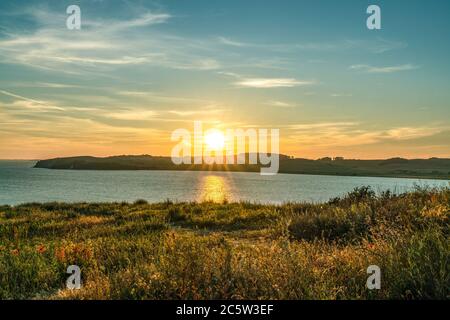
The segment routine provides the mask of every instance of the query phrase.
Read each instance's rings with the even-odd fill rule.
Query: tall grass
[[[358,188],[346,196],[321,204],[293,203],[277,206],[246,203],[173,203],[169,201],[152,205],[142,200],[131,203],[66,204],[62,203],[26,204],[14,207],[0,206],[0,299],[322,299],[446,299],[450,298],[449,247],[450,189],[418,189],[410,193],[398,194],[387,192],[377,195],[369,188]],[[81,267],[82,273],[82,289],[73,291],[65,288],[66,268],[73,263]],[[366,289],[367,271],[368,265],[378,265],[382,269],[381,290]]]

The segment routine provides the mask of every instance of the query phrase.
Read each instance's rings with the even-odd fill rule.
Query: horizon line
[[[324,160],[329,158],[333,161],[357,160],[364,161],[382,161],[395,159],[412,160],[430,160],[434,159],[445,160],[450,160],[450,156],[446,157],[433,157],[411,158],[407,158],[399,156],[392,157],[386,158],[347,158],[339,156],[333,157],[328,156],[316,158],[305,158],[287,155],[285,154],[279,153],[280,157],[281,156],[287,157],[292,160],[306,160],[317,161]],[[55,157],[38,159],[34,158],[30,159],[22,158],[23,159],[13,158],[0,158],[0,161],[37,161],[58,159],[86,157],[99,158],[124,157],[130,157],[145,156],[167,158],[171,158],[171,156],[165,155],[138,154],[137,154],[116,154],[118,155],[98,156],[86,155],[64,156],[59,156]],[[233,155],[237,157],[237,154]],[[342,158],[337,160],[336,158]],[[192,156],[195,157],[200,157],[198,156]],[[248,152],[244,154],[249,154]]]

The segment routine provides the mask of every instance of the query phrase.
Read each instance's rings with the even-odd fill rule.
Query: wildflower
[[[47,250],[44,245],[40,245],[36,247],[38,248],[36,249],[39,254],[42,254],[46,252]]]
[[[157,272],[156,272],[152,274],[150,278],[152,280],[156,281],[160,279],[161,279],[161,273]]]
[[[11,250],[11,254],[15,256],[18,256],[19,254],[19,250],[17,249],[13,249],[15,250]]]
[[[66,255],[65,252],[64,248],[60,248],[55,250],[55,255],[56,259],[60,262],[64,262],[65,260]]]
[[[444,204],[445,205],[440,204],[429,207],[424,207],[421,212],[422,216],[428,217],[431,218],[436,218],[445,219],[449,216],[450,208]]]

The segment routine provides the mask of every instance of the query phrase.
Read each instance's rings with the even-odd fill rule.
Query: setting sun
[[[215,151],[219,150],[223,150],[225,145],[225,138],[222,132],[221,132],[217,130],[213,130],[205,135],[204,140],[205,145],[210,149]]]

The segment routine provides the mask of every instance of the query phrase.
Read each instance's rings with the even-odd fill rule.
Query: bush
[[[433,227],[423,232],[414,234],[411,238],[406,238],[405,240],[391,239],[391,252],[385,259],[387,276],[385,282],[390,291],[390,296],[399,299],[448,299],[450,292],[450,240]]]
[[[135,201],[134,204],[135,205],[146,205],[149,203],[145,200],[143,199],[139,199]]]
[[[309,240],[322,239],[332,241],[350,241],[348,240],[358,241],[368,234],[371,224],[369,210],[366,206],[355,206],[350,209],[345,209],[328,207],[320,212],[312,212],[303,214],[295,217],[288,228],[291,235],[294,239],[301,240]]]
[[[176,206],[173,206],[169,208],[167,216],[169,222],[176,222],[185,221],[187,218],[186,214],[183,212],[181,208]]]

